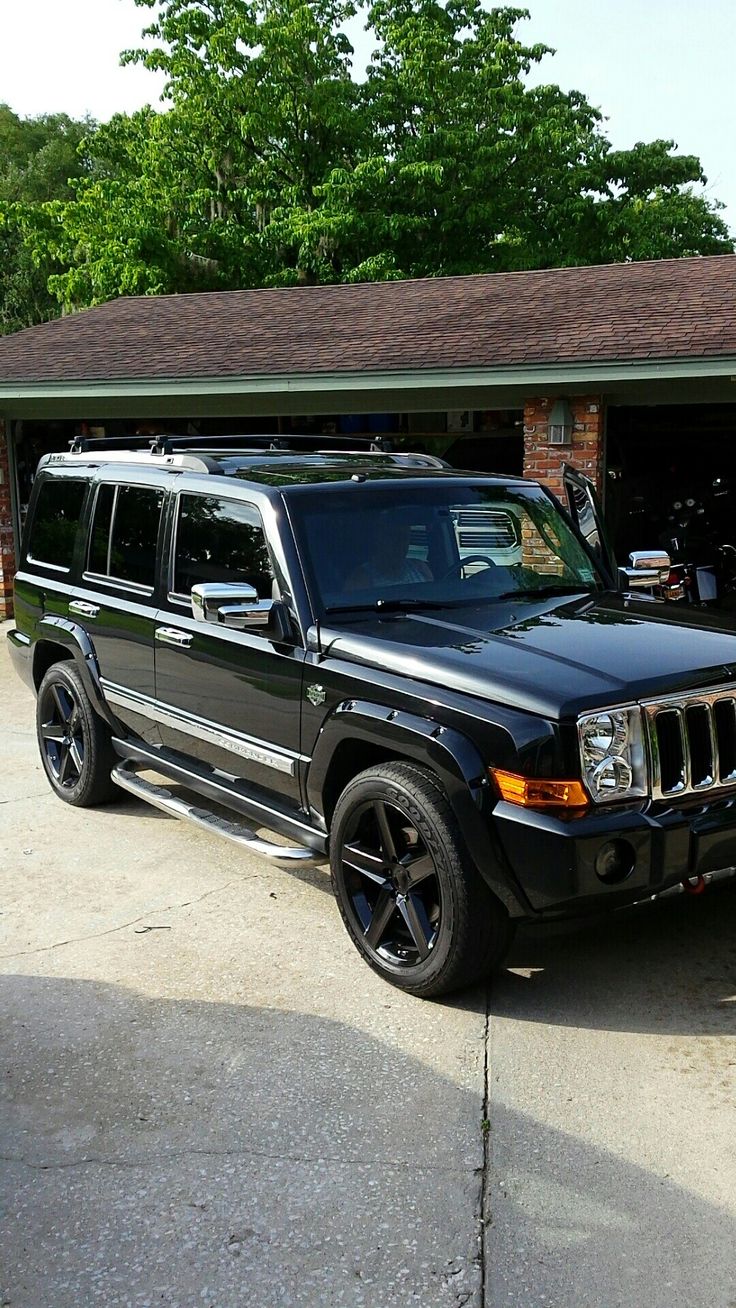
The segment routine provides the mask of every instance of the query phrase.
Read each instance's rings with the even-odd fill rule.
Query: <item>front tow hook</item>
[[[698,875],[684,879],[681,884],[685,893],[693,896],[697,896],[703,894],[707,888],[707,884],[702,873]]]

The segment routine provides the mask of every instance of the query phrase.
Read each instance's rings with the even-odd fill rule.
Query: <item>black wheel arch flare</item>
[[[92,706],[99,715],[113,730],[117,730],[117,723],[106,702],[100,682],[99,666],[92,641],[83,627],[69,619],[55,615],[44,615],[38,622],[36,639],[34,643],[34,681],[37,688],[44,673],[54,660],[47,662],[40,677],[37,673],[39,665],[37,661],[42,651],[46,651],[49,645],[57,645],[60,650],[60,657],[71,657],[79,671]]]
[[[486,765],[475,745],[457,729],[440,725],[429,718],[362,699],[345,699],[335,707],[320,731],[306,777],[307,799],[312,812],[324,818],[330,786],[330,770],[338,748],[342,743],[381,746],[396,760],[412,761],[434,772],[445,791],[474,864],[490,888],[504,904],[512,916],[529,915],[530,909],[494,833],[491,812],[494,801]]]

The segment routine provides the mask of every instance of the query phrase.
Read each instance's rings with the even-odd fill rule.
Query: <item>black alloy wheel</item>
[[[66,659],[52,665],[44,676],[38,691],[36,721],[38,743],[45,772],[57,796],[73,806],[85,807],[104,802],[119,794],[110,776],[116,757],[112,747],[110,730],[94,710],[87,695],[81,675],[71,660]]]
[[[433,856],[410,814],[398,803],[376,797],[356,806],[347,825],[342,851],[346,887],[352,912],[362,930],[366,949],[397,968],[410,968],[427,959],[437,940],[442,914],[442,893]]]
[[[77,786],[82,776],[84,767],[85,745],[79,704],[71,689],[58,682],[51,682],[46,689],[41,707],[39,732],[45,756],[45,763],[57,786],[72,789]]]
[[[369,768],[349,782],[335,807],[330,836],[330,853],[333,887],[347,930],[364,959],[386,980],[414,994],[428,997],[442,994],[479,979],[500,962],[514,931],[505,909],[483,881],[470,859],[453,812],[437,777],[429,770],[412,763],[396,761]]]

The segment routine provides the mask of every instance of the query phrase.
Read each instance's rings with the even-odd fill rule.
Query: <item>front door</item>
[[[231,630],[220,623],[194,619],[191,602],[192,586],[205,582],[238,582],[253,586],[261,599],[274,599],[275,574],[260,514],[255,504],[217,494],[181,492],[174,495],[172,534],[173,541],[168,596],[157,616],[155,636],[156,694],[163,742],[170,748],[299,804],[300,708],[304,650],[295,642],[277,643],[266,632]]]

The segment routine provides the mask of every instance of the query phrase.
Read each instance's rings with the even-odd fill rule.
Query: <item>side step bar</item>
[[[172,816],[186,820],[207,831],[230,840],[253,853],[288,866],[308,866],[325,862],[325,855],[306,847],[286,847],[260,838],[245,824],[229,820],[174,795],[166,788],[141,778],[135,770],[135,765],[122,763],[112,768],[111,777],[113,782],[128,792]]]

